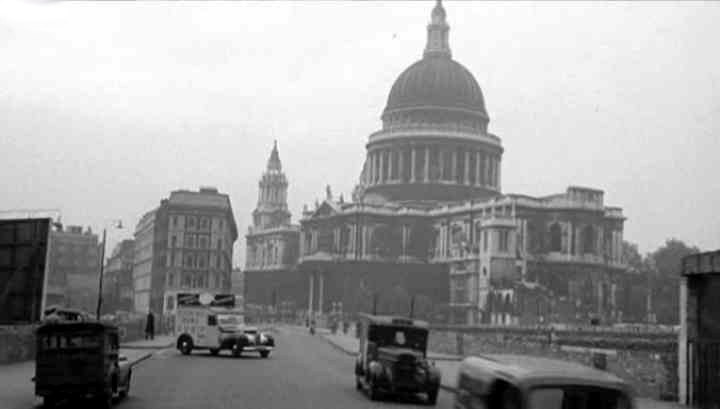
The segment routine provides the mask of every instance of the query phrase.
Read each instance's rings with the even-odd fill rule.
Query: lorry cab
[[[632,388],[623,380],[609,373],[575,363],[552,359],[514,355],[503,355],[490,357],[469,357],[463,360],[458,371],[457,389],[454,406],[455,409],[483,409],[488,408],[513,409],[635,409]]]
[[[372,400],[378,400],[381,393],[402,394],[413,394],[422,393],[426,395],[428,403],[435,405],[440,385],[440,372],[427,361],[428,323],[421,321],[399,317],[363,315],[361,322],[358,357],[355,369],[357,390],[366,390]]]
[[[119,339],[117,327],[98,322],[77,322],[59,321],[46,323],[38,328],[36,334],[36,345],[35,394],[43,398],[46,407],[50,407],[63,400],[68,399],[91,397],[97,401],[96,407],[109,407],[115,394],[124,397],[129,393],[131,374],[131,368],[126,358],[119,354]]]

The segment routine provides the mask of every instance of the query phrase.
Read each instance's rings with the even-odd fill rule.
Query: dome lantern
[[[449,34],[449,26],[446,21],[446,13],[442,5],[441,0],[438,0],[431,14],[431,22],[427,28],[427,42],[423,57],[430,57],[434,56],[451,58],[451,51],[449,45],[448,32]]]

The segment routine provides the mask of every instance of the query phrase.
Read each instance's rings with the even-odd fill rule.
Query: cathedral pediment
[[[341,209],[339,205],[333,202],[325,200],[312,214],[311,218],[320,217],[325,217],[332,216],[340,212]]]

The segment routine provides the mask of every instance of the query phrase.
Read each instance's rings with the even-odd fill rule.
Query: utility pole
[[[409,318],[412,319],[414,314],[415,294],[411,297],[410,304],[410,309]]]
[[[99,288],[98,298],[96,312],[96,319],[100,321],[101,312],[103,297],[102,290],[103,292],[103,286],[104,266],[105,260],[106,244],[107,228],[103,228],[102,245],[100,263]],[[122,223],[119,219],[114,222],[116,228],[121,229],[122,227]]]

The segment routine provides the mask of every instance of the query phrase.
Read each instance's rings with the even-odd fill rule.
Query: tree
[[[665,324],[677,324],[679,311],[679,283],[682,258],[688,255],[697,253],[701,251],[695,246],[689,246],[682,241],[674,238],[666,240],[665,245],[660,247],[645,258],[643,267],[649,276],[653,302],[652,309],[656,316],[658,323]]]
[[[637,244],[628,242],[629,241],[622,241],[622,252],[623,262],[629,266],[632,271],[637,272],[642,271],[643,263],[643,258],[639,252]]]
[[[699,248],[695,246],[689,246],[679,239],[671,238],[666,240],[665,245],[660,247],[649,255],[655,267],[654,271],[659,278],[679,278],[682,258],[686,256],[700,252]]]

